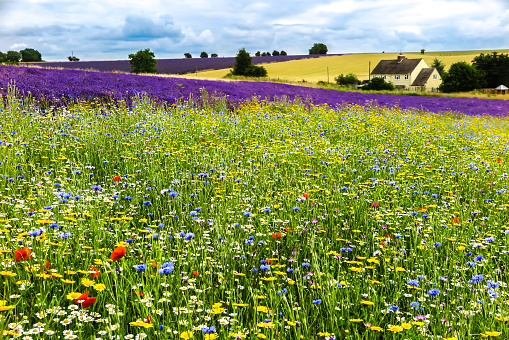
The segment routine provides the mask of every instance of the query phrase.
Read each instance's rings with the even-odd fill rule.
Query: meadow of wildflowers
[[[133,97],[130,104],[79,101],[41,112],[32,100],[5,94],[0,102],[0,251],[1,257],[0,328],[5,338],[38,339],[468,339],[509,338],[508,251],[509,234],[507,185],[509,134],[507,117],[442,115],[375,106],[345,105],[336,109],[321,105],[260,101],[240,103],[235,109],[213,102],[161,105],[149,98]]]

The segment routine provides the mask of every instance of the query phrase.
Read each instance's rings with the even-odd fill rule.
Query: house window
[[[400,75],[395,75],[394,78],[396,80],[400,80]]]
[[[381,78],[383,78],[385,80],[386,79],[386,75],[382,75]]]
[[[434,74],[433,77],[434,80],[437,80],[438,79],[437,74]]]
[[[407,80],[409,79],[409,75],[407,73],[405,76],[404,74],[404,79]]]

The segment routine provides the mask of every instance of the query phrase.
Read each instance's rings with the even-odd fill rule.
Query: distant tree
[[[444,74],[445,70],[445,64],[437,58],[435,57],[433,61],[432,62],[431,67],[436,69],[440,75],[441,76]]]
[[[280,54],[280,52],[276,50],[275,49],[272,53],[273,56],[279,56]]]
[[[257,66],[252,64],[252,58],[246,50],[243,48],[239,50],[235,60],[233,68],[230,72],[231,75],[245,76],[252,77],[263,77],[267,76],[267,72],[265,68],[261,66]]]
[[[492,88],[494,88],[500,85],[504,85],[509,87],[509,56],[506,54],[499,54],[496,52],[491,53],[486,55],[482,53],[478,56],[473,59],[473,64],[477,69],[485,74],[486,86]]]
[[[442,77],[442,83],[439,88],[439,90],[446,93],[455,92],[463,92],[481,88],[485,86],[486,83],[484,77],[484,73],[479,71],[476,67],[465,62],[458,62],[451,65],[448,72],[444,73]]]
[[[343,85],[341,86],[349,85],[353,85],[353,84],[357,85],[361,83],[360,81],[355,74],[350,73],[345,76],[342,74],[334,78],[334,79],[338,85]]]
[[[421,54],[425,54],[425,49],[421,49]]]
[[[0,63],[6,61],[6,59],[7,55],[4,53],[0,51]]]
[[[201,51],[200,58],[208,58],[208,54],[204,51],[202,53]]]
[[[267,56],[267,52],[264,52],[260,55],[263,56]]]
[[[72,62],[79,61],[80,59],[75,56],[68,56],[68,60]]]
[[[20,52],[22,59],[23,62],[41,62],[42,60],[42,56],[40,52],[34,49],[30,48],[27,48],[20,51]]]
[[[155,54],[148,49],[138,51],[134,54],[129,54],[129,62],[131,66],[131,73],[157,73],[157,69],[155,68],[157,61],[155,58]]]
[[[211,58],[218,58],[218,54],[214,53],[212,53],[211,56]]]
[[[261,52],[259,51],[258,50],[255,54],[255,56],[261,56]]]
[[[22,54],[16,51],[8,51],[5,59],[7,62],[11,62],[16,63],[20,62],[22,56],[20,55]]]
[[[271,56],[271,53],[269,52],[265,52],[266,54],[266,56]]]
[[[286,56],[287,55],[287,51],[286,53],[283,49],[280,53],[281,56]]]
[[[365,85],[361,88],[364,90],[389,90],[391,91],[395,89],[394,85],[390,82],[386,82],[382,77],[374,77]]]
[[[326,54],[328,51],[328,49],[326,45],[322,43],[314,43],[313,47],[310,50],[309,48],[309,53],[310,55],[319,54]]]
[[[192,55],[189,53],[184,53],[185,58],[192,58]]]

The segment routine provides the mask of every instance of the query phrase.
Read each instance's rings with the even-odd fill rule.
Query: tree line
[[[4,53],[0,51],[0,63],[11,63],[16,64],[20,62],[42,62],[42,56],[40,52],[32,48],[26,48],[20,51],[8,51]]]

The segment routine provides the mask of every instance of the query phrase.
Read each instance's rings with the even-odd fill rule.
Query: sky
[[[66,60],[71,54],[83,60],[111,60],[128,59],[128,54],[148,48],[159,58],[183,58],[186,52],[198,57],[201,52],[216,53],[221,57],[234,56],[240,48],[244,48],[253,55],[256,51],[285,51],[289,54],[307,54],[314,43],[325,43],[330,54],[349,53],[430,51],[447,51],[509,48],[509,0],[261,0],[178,0],[77,0],[73,1],[53,0],[0,0],[0,52],[30,48],[38,50],[46,61]]]

